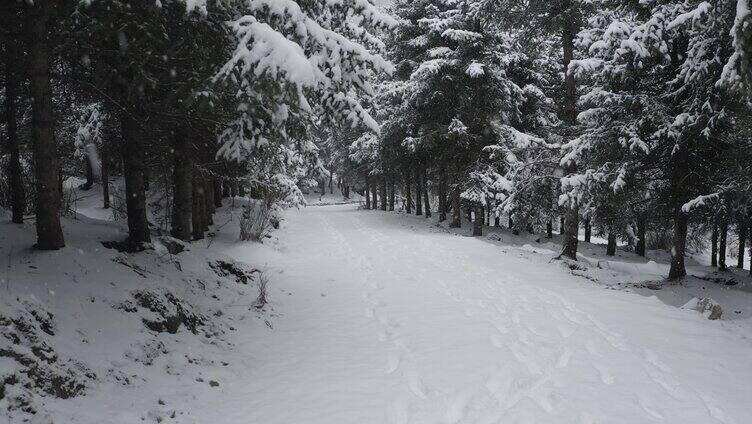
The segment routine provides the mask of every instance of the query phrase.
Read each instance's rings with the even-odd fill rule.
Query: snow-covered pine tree
[[[706,2],[691,1],[636,5],[630,2],[615,2],[589,20],[588,27],[580,36],[592,57],[573,62],[572,71],[580,75],[591,75],[593,83],[581,99],[589,107],[578,118],[587,128],[584,134],[565,146],[569,158],[583,162],[584,166],[575,178],[579,183],[572,186],[571,194],[581,196],[591,184],[608,184],[616,194],[625,188],[630,180],[642,185],[652,210],[661,210],[673,223],[672,264],[669,279],[685,276],[684,259],[692,198],[713,189],[715,177],[733,138],[726,127],[743,98],[725,92],[722,82],[723,69],[732,54],[731,30],[734,24],[734,1],[722,1],[712,5]]]

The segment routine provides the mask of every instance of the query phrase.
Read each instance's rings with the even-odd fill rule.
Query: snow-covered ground
[[[725,313],[729,319],[710,321],[696,312],[677,308],[656,297],[670,288],[650,292],[617,281],[634,282],[638,274],[661,274],[663,265],[630,257],[604,258],[596,246],[583,245],[585,270],[578,276],[552,259],[559,246],[525,235],[513,236],[499,229],[495,237],[468,238],[469,227],[453,232],[422,218],[389,212],[359,210],[357,203],[303,208],[287,212],[281,228],[262,244],[238,243],[236,223],[230,221],[211,240],[195,243],[189,252],[160,258],[167,263],[145,278],[111,259],[105,266],[93,259],[119,255],[96,250],[97,238],[114,236],[112,224],[66,222],[66,231],[88,229],[89,234],[69,238],[69,247],[59,253],[44,254],[16,248],[12,254],[10,292],[13,297],[32,298],[54,313],[60,330],[50,338],[61,357],[75,357],[97,372],[85,395],[67,400],[43,399],[41,403],[56,423],[116,423],[139,422],[309,424],[506,423],[747,423],[752,415],[752,366],[752,322],[747,314]],[[153,286],[179,292],[223,331],[215,339],[193,335],[182,326],[176,334],[151,332],[141,325],[139,315],[111,308],[134,290]],[[206,264],[218,257],[263,270],[269,281],[269,305],[261,312],[249,307],[255,298],[255,289],[219,278],[217,289],[198,290],[195,279],[208,280],[214,273]],[[155,266],[163,252],[126,258],[141,267]],[[132,360],[159,341],[166,347],[151,356],[148,364]],[[748,308],[752,299],[745,290],[729,289],[741,304]],[[31,232],[15,231],[19,245],[30,245]],[[133,384],[116,384],[107,371],[129,377]],[[166,271],[178,259],[187,274]],[[234,216],[231,208],[224,208],[218,221]],[[674,288],[684,297],[686,289]]]

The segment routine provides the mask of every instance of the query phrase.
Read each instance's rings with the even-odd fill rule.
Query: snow
[[[61,357],[76,356],[99,375],[85,396],[65,400],[46,398],[38,420],[48,414],[55,423],[138,422],[368,424],[503,422],[563,423],[600,422],[744,423],[749,418],[752,370],[747,362],[752,352],[752,319],[734,317],[723,300],[711,295],[732,317],[710,322],[695,311],[679,309],[696,294],[673,306],[658,299],[663,289],[642,297],[636,290],[608,290],[550,260],[560,250],[555,241],[545,242],[535,235],[514,236],[498,228],[502,241],[468,237],[470,225],[451,231],[424,218],[389,212],[360,210],[356,204],[326,205],[342,195],[322,195],[319,206],[288,210],[280,229],[262,244],[237,242],[237,210],[228,205],[219,211],[215,237],[191,245],[190,251],[171,257],[160,250],[124,258],[149,270],[145,279],[109,259],[120,254],[98,247],[98,240],[123,236],[119,225],[82,217],[64,222],[69,247],[55,254],[25,251],[34,233],[2,222],[0,255],[11,258],[9,289],[13,298],[35,299],[55,313],[58,333],[51,339]],[[203,340],[182,329],[175,334],[147,332],[137,317],[111,308],[134,288],[182,289],[185,296],[220,328],[233,323],[235,329],[216,339]],[[204,264],[210,258],[226,258],[261,269],[269,280],[270,304],[263,314],[249,308],[255,294],[252,286],[224,286],[203,292],[191,281],[211,275]],[[624,252],[613,258],[600,257],[603,247],[582,242],[583,266],[594,266],[589,275],[665,275],[665,262],[659,257],[642,264]],[[167,353],[157,353],[150,366],[139,361],[157,341],[163,343]],[[729,293],[750,307],[752,299],[747,291]],[[111,379],[113,375],[129,375],[133,383],[125,386]],[[171,260],[181,261],[184,273],[177,272]],[[701,269],[689,260],[690,273]],[[0,372],[11,366],[0,361]]]

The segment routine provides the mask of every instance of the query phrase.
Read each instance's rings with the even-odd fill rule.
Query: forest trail
[[[287,213],[285,225],[263,249],[248,249],[240,245],[225,245],[226,253],[249,263],[265,265],[270,278],[270,295],[275,315],[272,328],[266,334],[251,334],[238,347],[246,357],[248,373],[225,388],[231,399],[222,412],[225,422],[373,424],[444,423],[744,423],[750,416],[752,342],[723,323],[707,321],[695,313],[666,306],[654,298],[600,288],[571,275],[557,265],[534,263],[526,251],[496,247],[480,239],[454,235],[417,219],[392,213],[357,210],[354,204],[308,208]]]

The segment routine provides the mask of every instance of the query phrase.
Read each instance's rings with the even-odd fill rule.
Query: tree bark
[[[718,266],[718,226],[716,222],[714,222],[712,231],[711,240],[711,266],[716,267]]]
[[[16,104],[19,87],[19,81],[15,67],[20,63],[20,57],[15,40],[10,40],[6,45],[5,74],[5,106],[7,134],[7,149],[9,156],[8,173],[7,177],[11,192],[12,222],[18,224],[22,224],[26,201],[25,188],[23,182],[17,131],[17,113]]]
[[[473,230],[473,236],[482,236],[482,230],[484,222],[484,215],[485,217],[484,209],[485,209],[481,203],[474,204],[474,209]]]
[[[365,209],[370,210],[371,208],[371,197],[370,190],[369,177],[366,173],[365,180],[365,186],[364,190],[365,202]]]
[[[726,217],[723,217],[720,222],[719,227],[719,239],[718,266],[719,270],[723,271],[727,269],[726,259],[727,253],[727,245],[728,225],[728,221]]]
[[[101,152],[101,167],[103,195],[103,208],[106,209],[110,208],[110,202],[109,179],[109,170],[110,166],[109,161],[109,154],[107,144],[103,142]]]
[[[416,198],[415,202],[416,210],[416,215],[420,216],[423,215],[422,203],[423,199],[422,192],[422,187],[421,174],[420,170],[416,167],[415,174]]]
[[[204,238],[205,224],[205,205],[206,205],[204,197],[203,183],[202,179],[198,173],[194,172],[192,178],[192,234],[194,240],[199,240]]]
[[[552,239],[553,235],[553,225],[552,220],[549,219],[546,226],[546,238],[551,239]]]
[[[616,240],[616,235],[613,231],[608,233],[607,246],[607,253],[606,251],[607,256],[615,256],[616,252],[616,244],[617,238]]]
[[[452,190],[451,196],[452,216],[452,220],[450,224],[450,228],[461,228],[461,210],[460,187],[458,183]]]
[[[405,174],[405,210],[407,214],[412,214],[412,206],[411,183],[411,175],[408,169]]]
[[[374,177],[371,182],[371,187],[372,197],[371,208],[375,210],[378,209],[378,178]]]
[[[572,260],[577,260],[578,239],[579,223],[579,210],[577,205],[570,206],[566,215],[563,240],[562,239],[563,249],[559,257],[565,257]]]
[[[591,236],[592,232],[591,221],[589,217],[585,219],[585,223],[584,224],[585,228],[584,241],[590,243],[591,241]]]
[[[331,194],[333,194],[333,175],[330,171],[329,182],[330,195]]]
[[[208,174],[203,176],[204,188],[205,212],[206,210],[205,223],[205,230],[208,231],[208,227],[214,224],[213,215],[215,211],[214,202],[214,187],[213,178]]]
[[[214,188],[213,186],[214,199],[214,203],[215,209],[223,206],[222,202],[223,194],[224,196],[223,190],[223,186],[221,177],[214,177],[213,180]]]
[[[396,196],[395,189],[395,183],[394,178],[392,175],[389,179],[389,211],[394,211],[395,209],[395,200]]]
[[[122,149],[123,167],[125,180],[126,200],[129,234],[128,240],[132,245],[151,242],[147,218],[145,185],[144,180],[144,158],[139,125],[129,110],[125,111],[121,119],[121,128],[123,139]]]
[[[439,209],[439,222],[444,222],[447,218],[447,211],[446,184],[446,170],[442,167],[439,174],[439,183],[438,187],[439,203],[438,207]]]
[[[737,266],[740,270],[744,268],[744,264],[745,248],[748,230],[747,226],[746,217],[742,217],[738,223],[739,242],[738,257],[738,261]]]
[[[422,180],[423,191],[425,211],[425,217],[428,218],[432,217],[431,213],[430,202],[429,197],[427,175],[426,169],[422,168],[421,178]]]
[[[668,277],[669,280],[675,280],[686,276],[685,259],[686,242],[688,225],[688,215],[682,211],[680,206],[675,208],[674,214],[673,245],[671,253],[671,265]]]
[[[36,219],[37,239],[36,248],[43,250],[56,250],[65,246],[60,220],[61,193],[59,189],[60,178],[54,134],[54,124],[49,51],[47,36],[47,28],[52,0],[38,0],[32,4],[26,3],[29,10],[25,27],[29,33],[30,44],[29,49],[29,66],[28,70],[32,103],[32,136],[34,147],[34,165],[36,181]]]
[[[381,199],[380,208],[383,212],[387,210],[387,185],[386,176],[381,176],[380,181],[380,193]]]
[[[638,238],[635,250],[637,255],[644,257],[646,256],[646,222],[645,218],[640,217],[637,221],[637,238]]]
[[[174,160],[173,175],[173,203],[171,233],[173,237],[185,241],[190,241],[192,232],[193,198],[193,157],[190,144],[184,137],[176,135],[174,140],[173,155]]]

